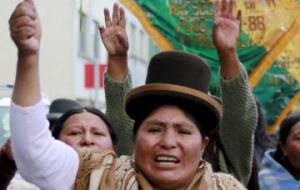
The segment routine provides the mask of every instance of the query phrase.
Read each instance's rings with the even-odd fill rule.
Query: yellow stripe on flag
[[[174,50],[174,48],[172,44],[153,26],[151,22],[144,13],[142,9],[132,0],[119,0],[122,4],[130,10],[139,20],[144,28],[152,38],[162,50]]]

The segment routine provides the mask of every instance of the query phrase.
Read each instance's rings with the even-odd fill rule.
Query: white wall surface
[[[74,4],[73,0],[53,0],[49,1],[39,0],[35,0],[36,7],[42,24],[42,38],[40,54],[40,71],[42,86],[42,90],[47,93],[51,97],[72,97],[72,78],[73,72],[72,68],[74,40],[73,39],[73,30]],[[20,1],[14,0],[1,0],[0,3],[0,51],[1,64],[0,69],[0,84],[7,84],[5,83],[13,84],[14,80],[17,56],[16,48],[10,38],[8,20],[15,7]]]
[[[84,88],[84,64],[88,62],[107,63],[107,54],[101,41],[98,42],[100,46],[100,57],[96,60],[88,60],[83,58],[78,55],[79,38],[79,12],[80,0],[52,0],[48,1],[42,0],[34,0],[42,25],[42,38],[40,54],[40,71],[42,90],[52,99],[64,97],[82,99],[94,101],[96,96],[94,90],[88,90]],[[0,57],[1,61],[0,68],[0,85],[13,84],[15,76],[17,56],[17,51],[15,46],[10,38],[8,20],[11,14],[20,0],[0,0]],[[131,70],[134,86],[141,85],[144,83],[147,66],[149,58],[148,52],[149,44],[149,38],[146,33],[142,34],[143,30],[139,22],[130,12],[126,11],[127,21],[127,30],[129,38],[129,42],[135,43],[130,45],[129,60],[129,65]],[[101,24],[104,24],[104,20],[103,11],[104,7],[108,7],[111,11],[113,6],[114,0],[83,0],[83,10],[90,18],[95,20]],[[105,102],[103,88],[97,91],[99,100],[102,104]],[[135,35],[131,35],[130,25],[134,25],[136,29]],[[139,51],[132,51],[133,48]]]

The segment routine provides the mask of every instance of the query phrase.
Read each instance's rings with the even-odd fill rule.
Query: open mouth
[[[163,157],[161,154],[159,157],[158,155],[155,159],[155,162],[160,163],[166,163],[175,164],[179,163],[179,161],[176,157],[163,155]]]

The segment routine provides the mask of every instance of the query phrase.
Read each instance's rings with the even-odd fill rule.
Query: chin
[[[170,185],[176,185],[176,182],[177,184],[179,180],[178,177],[178,173],[176,172],[172,172],[168,174],[164,173],[164,174],[155,175],[155,178],[154,176],[153,180],[155,183],[156,184],[162,184],[160,185],[164,186],[170,187]]]

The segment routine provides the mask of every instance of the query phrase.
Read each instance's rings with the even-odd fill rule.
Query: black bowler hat
[[[127,114],[136,121],[140,121],[144,119],[150,111],[157,107],[157,105],[165,105],[169,104],[176,105],[187,109],[195,118],[205,131],[209,131],[215,128],[218,124],[222,116],[222,108],[219,102],[209,94],[208,90],[211,77],[211,73],[207,64],[198,56],[188,53],[180,51],[166,51],[156,55],[150,60],[145,85],[132,89],[126,96],[125,105]]]
[[[58,120],[65,112],[71,109],[79,108],[82,107],[81,104],[76,101],[71,99],[59,98],[57,99],[56,99],[51,103],[47,117],[50,122]]]

